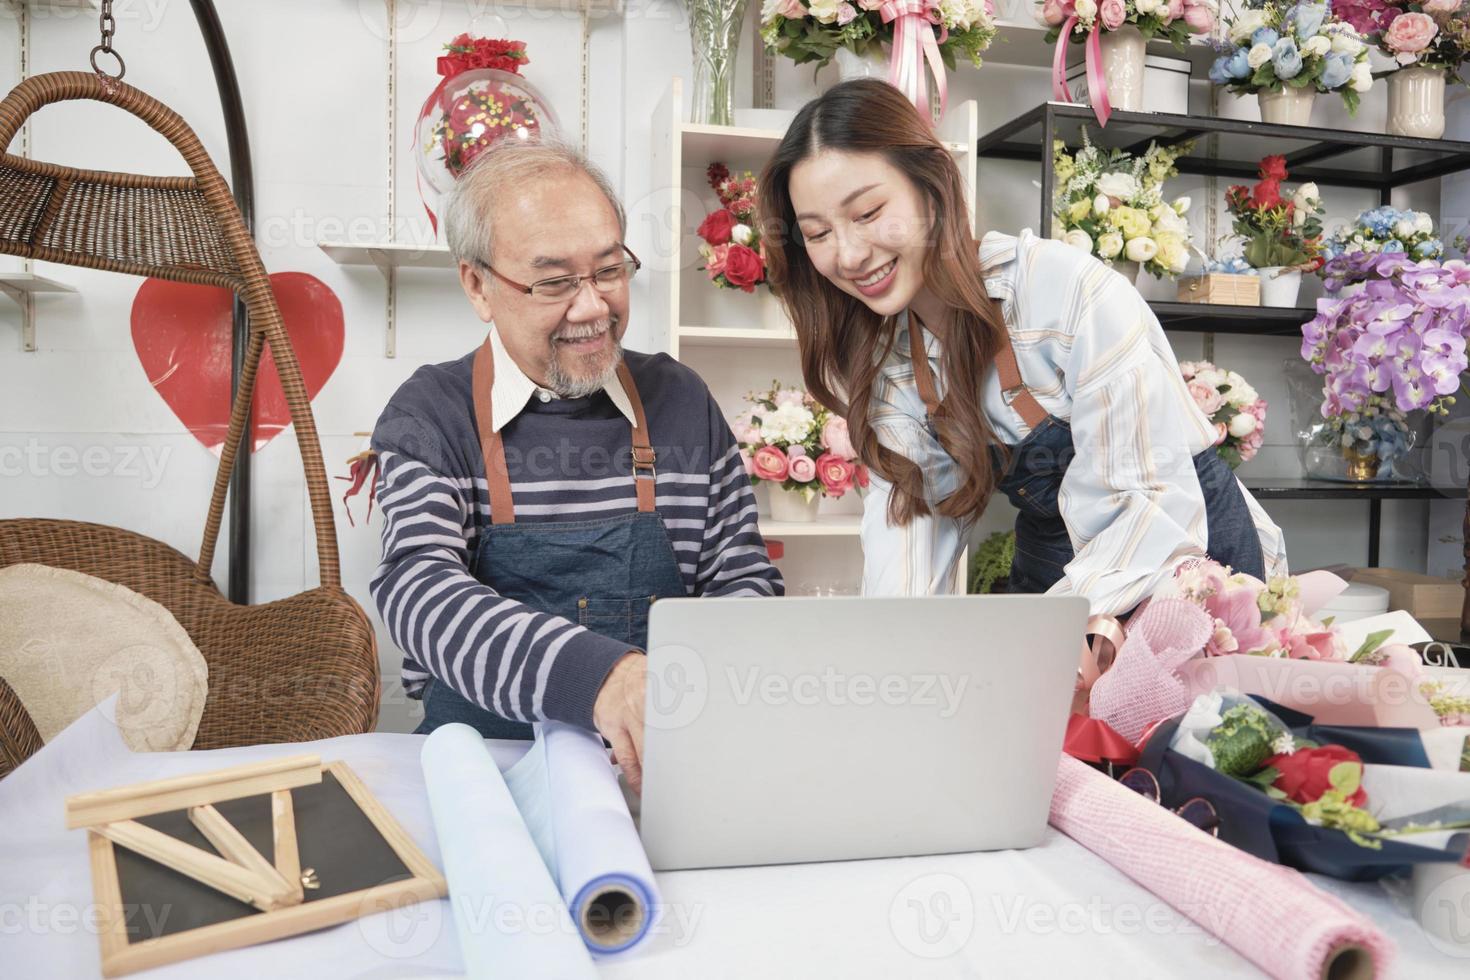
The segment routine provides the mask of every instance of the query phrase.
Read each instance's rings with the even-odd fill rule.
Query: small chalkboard
[[[297,904],[265,911],[104,837],[95,827],[88,830],[96,901],[102,912],[100,927],[103,976],[118,976],[206,954],[300,934],[413,902],[440,898],[448,892],[444,878],[344,762],[321,766],[320,781],[296,786],[289,791],[301,877],[307,883]],[[220,801],[214,807],[267,862],[278,863],[274,845],[280,831],[271,792]],[[136,816],[136,822],[183,843],[226,858],[192,822],[187,807]]]

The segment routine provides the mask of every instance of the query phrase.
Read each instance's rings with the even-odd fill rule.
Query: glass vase
[[[1304,471],[1308,477],[1348,482],[1398,481],[1407,478],[1396,471],[1396,465],[1408,455],[1416,436],[1415,413],[1403,413],[1375,396],[1362,411],[1325,418],[1321,412],[1324,399],[1324,377],[1313,372],[1310,365],[1297,357],[1285,360],[1285,372],[1293,426]]]
[[[734,123],[733,96],[740,31],[743,25],[747,0],[686,0],[689,13],[694,76],[691,106],[691,122],[705,124],[728,126]]]

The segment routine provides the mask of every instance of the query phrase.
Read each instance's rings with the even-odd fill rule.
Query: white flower
[[[1301,45],[1301,53],[1305,56],[1312,56],[1319,57],[1324,56],[1332,49],[1332,42],[1330,38],[1319,34],[1308,39]]]
[[[1142,263],[1153,259],[1158,252],[1158,244],[1150,237],[1139,237],[1128,240],[1125,247],[1125,253],[1128,260]]]
[[[1098,253],[1102,258],[1110,259],[1121,253],[1124,246],[1122,234],[1115,232],[1107,232],[1099,237],[1097,244]]]
[[[1331,48],[1333,52],[1355,56],[1363,50],[1364,46],[1355,32],[1348,25],[1340,24],[1337,30],[1333,32],[1331,39]]]
[[[1157,240],[1158,250],[1157,258],[1171,273],[1178,274],[1184,272],[1189,262],[1189,253],[1184,240],[1181,236],[1174,234],[1160,235]]]
[[[1197,372],[1194,379],[1204,385],[1217,389],[1223,385],[1228,383],[1225,373],[1215,368],[1209,368]]]
[[[1148,14],[1154,12],[1158,5],[1159,0],[1135,0],[1135,8],[1139,14]]]
[[[1353,90],[1361,93],[1371,89],[1373,82],[1370,65],[1366,60],[1355,65],[1350,84]]]
[[[749,245],[753,237],[753,231],[751,227],[742,223],[738,223],[731,227],[731,238],[736,242],[743,245]]]
[[[1119,171],[1102,175],[1096,182],[1097,189],[1102,194],[1125,201],[1132,199],[1138,192],[1138,183],[1130,173]]]
[[[1174,234],[1183,237],[1187,237],[1189,229],[1188,222],[1171,208],[1163,207],[1159,212],[1154,221],[1154,229],[1155,233],[1164,232]]]
[[[1251,47],[1248,52],[1247,59],[1248,65],[1253,69],[1258,68],[1271,60],[1274,48],[1264,43],[1259,43]]]
[[[1424,234],[1431,234],[1433,231],[1433,221],[1430,215],[1425,212],[1414,212],[1414,228],[1416,232]]]
[[[1402,240],[1411,238],[1415,233],[1415,222],[1411,219],[1399,219],[1394,226],[1395,235]]]
[[[1254,415],[1247,412],[1240,412],[1228,422],[1228,430],[1231,435],[1237,438],[1243,438],[1251,434],[1257,426],[1257,420]]]
[[[766,441],[777,443],[796,443],[805,441],[810,436],[814,421],[813,413],[801,404],[785,404],[779,406],[773,411],[762,416],[761,431]]]
[[[1320,202],[1320,190],[1314,182],[1308,182],[1299,186],[1293,196],[1293,200],[1299,205],[1313,205]]]
[[[1105,194],[1099,194],[1094,200],[1092,206],[1094,212],[1098,215],[1102,215],[1107,213],[1111,206],[1111,201]]]
[[[1188,195],[1178,197],[1173,201],[1171,206],[1177,215],[1182,216],[1188,212],[1192,204],[1192,200]]]
[[[1097,9],[1097,5],[1096,0],[1076,0],[1074,8],[1076,14],[1078,18],[1084,21],[1089,21],[1096,15]]]
[[[1221,712],[1223,697],[1219,692],[1211,692],[1197,697],[1181,719],[1171,740],[1169,747],[1183,756],[1213,769],[1215,765],[1214,753],[1204,741],[1211,731],[1223,723]]]
[[[828,24],[833,23],[837,20],[839,13],[839,0],[809,0],[808,5],[810,13],[818,22]]]
[[[1079,228],[1070,230],[1065,235],[1063,240],[1066,244],[1090,255],[1093,248],[1093,240],[1087,232]]]
[[[1307,212],[1300,208],[1293,209],[1292,220],[1292,224],[1294,228],[1300,228],[1305,224],[1307,217]]]
[[[1266,17],[1264,10],[1254,9],[1247,9],[1230,25],[1229,34],[1229,39],[1237,45],[1254,35],[1255,31],[1265,25]]]

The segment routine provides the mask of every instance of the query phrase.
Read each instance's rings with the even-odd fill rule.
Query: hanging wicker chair
[[[179,149],[193,177],[155,177],[74,169],[0,153],[0,253],[91,268],[231,289],[249,309],[249,345],[209,505],[198,561],[156,540],[119,528],[66,520],[16,519],[0,521],[0,567],[26,562],[71,569],[123,585],[165,606],[189,634],[209,665],[208,696],[193,748],[206,749],[265,742],[302,741],[370,731],[376,722],[380,689],[375,633],[365,613],[342,588],[331,501],[309,399],[264,267],[227,186],[191,128],[167,106],[127,85],[82,72],[59,72],[26,79],[0,102],[0,149],[7,148],[25,119],[49,104],[77,99],[111,103],[140,118]],[[269,342],[294,424],[314,520],[321,585],[286,599],[255,606],[237,606],[223,595],[209,577],[232,469],[240,446],[263,346]],[[8,688],[0,684],[0,776],[37,750],[36,729]]]

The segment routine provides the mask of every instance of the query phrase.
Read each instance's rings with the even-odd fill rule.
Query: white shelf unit
[[[6,296],[18,306],[21,316],[22,349],[27,352],[37,351],[36,338],[34,297],[38,294],[61,294],[78,292],[71,285],[29,272],[0,272],[0,295]]]
[[[415,268],[448,269],[454,266],[448,247],[443,245],[420,245],[394,242],[352,243],[332,241],[318,241],[319,249],[339,265],[351,267],[375,267],[386,276],[389,270],[395,268]]]
[[[699,371],[729,418],[740,410],[745,392],[778,380],[786,384],[801,384],[795,332],[782,315],[773,316],[768,291],[752,296],[711,286],[700,268],[695,228],[717,201],[704,176],[709,163],[723,162],[734,172],[749,170],[758,175],[784,134],[784,129],[716,126],[686,122],[682,79],[675,77],[655,114],[652,160],[657,184],[667,187],[663,199],[655,200],[657,267],[650,269],[652,298],[665,304],[663,341],[670,355]],[[837,501],[824,501],[816,523],[776,523],[763,513],[760,526],[764,537],[788,543],[782,564],[790,579],[804,577],[808,585],[837,585],[839,591],[855,591],[861,579],[861,554],[857,548],[862,501],[855,492]],[[974,221],[978,106],[972,101],[949,105],[938,133],[961,167]],[[760,487],[757,499],[779,490]],[[968,563],[962,557],[960,576]]]

